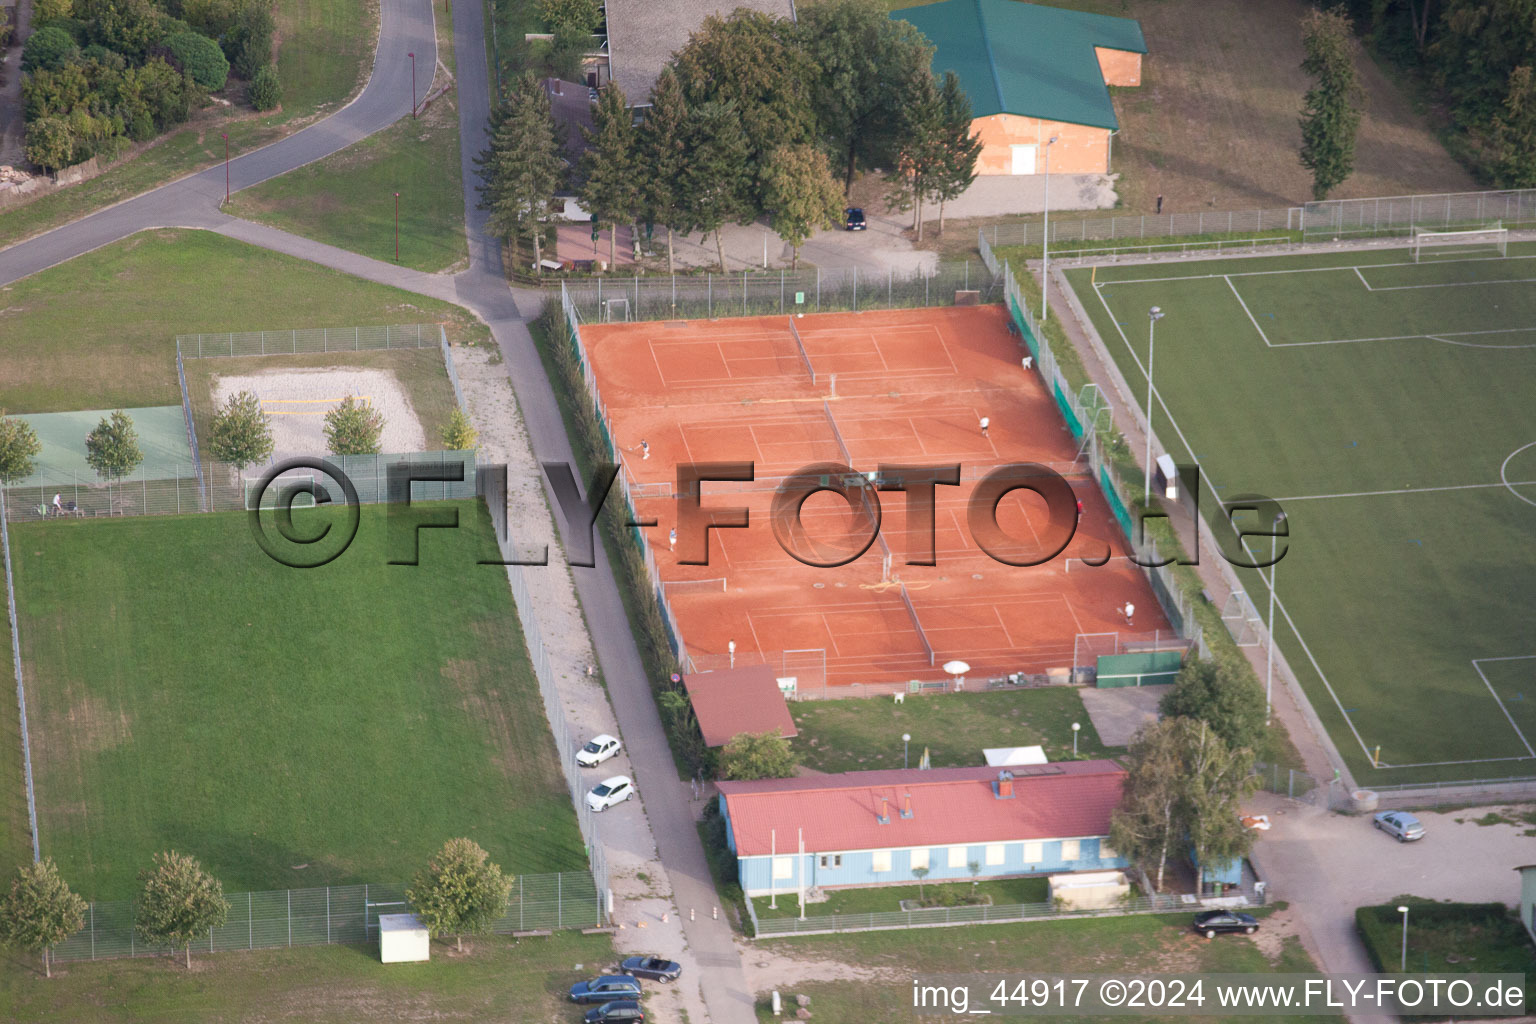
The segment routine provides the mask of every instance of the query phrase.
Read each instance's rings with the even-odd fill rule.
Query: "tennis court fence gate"
[[[190,943],[193,954],[365,942],[377,939],[379,914],[409,913],[404,884],[367,884],[299,889],[225,893],[229,906],[227,922]],[[492,934],[599,927],[606,921],[605,894],[588,871],[516,876],[505,913],[491,927]],[[84,928],[51,951],[55,963],[163,955],[178,951],[170,947],[146,944],[135,933],[132,901],[93,902],[87,905]]]
[[[1319,201],[1297,207],[1141,215],[1121,215],[1075,219],[1052,217],[1048,234],[1051,245],[1074,242],[1221,235],[1250,235],[1267,232],[1300,232],[1304,241],[1316,242],[1375,236],[1407,236],[1416,227],[1441,229],[1475,228],[1499,221],[1508,228],[1536,228],[1536,188]],[[1041,246],[1046,237],[1042,222],[989,225],[980,231],[991,245]]]

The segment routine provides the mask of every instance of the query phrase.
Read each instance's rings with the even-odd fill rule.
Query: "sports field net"
[[[704,496],[772,492],[777,490],[795,477],[784,475],[755,476],[751,481],[706,480],[702,484]],[[1085,459],[1075,462],[1051,462],[1039,463],[1061,476],[1075,489],[1095,487],[1094,479]],[[629,494],[635,500],[658,499],[672,500],[681,497],[675,481],[636,482],[630,478],[628,485]],[[853,472],[836,481],[830,476],[820,477],[823,487],[838,482],[851,489],[861,483],[877,488],[893,481],[879,475],[877,470],[871,469],[863,473]],[[981,480],[1011,463],[960,463],[960,480],[962,485]],[[947,488],[941,487],[937,492],[939,504],[945,502]]]
[[[1415,262],[1467,255],[1486,255],[1494,253],[1502,257],[1507,255],[1508,231],[1497,223],[1491,227],[1473,230],[1444,231],[1415,228],[1412,239],[1412,253]]]
[[[815,369],[796,326],[794,316],[788,318],[790,331],[806,369],[810,376],[813,384],[817,383],[817,375]]]

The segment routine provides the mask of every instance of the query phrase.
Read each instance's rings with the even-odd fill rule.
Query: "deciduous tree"
[[[824,153],[810,144],[792,144],[776,148],[769,155],[762,171],[762,196],[770,216],[770,225],[793,249],[793,266],[797,268],[800,247],[815,231],[836,225],[842,209],[842,192],[838,183],[832,176]]]
[[[9,891],[0,897],[0,940],[8,945],[42,955],[47,977],[51,977],[50,953],[52,948],[83,928],[87,906],[85,900],[71,891],[51,857],[18,868]]]
[[[154,867],[141,873],[142,888],[135,909],[135,928],[141,938],[152,944],[160,944],[183,949],[186,965],[190,970],[190,944],[226,921],[229,907],[220,882],[204,871],[196,859],[171,851],[156,854]]]
[[[379,454],[384,418],[368,401],[349,394],[324,415],[324,433],[331,453],[339,455]]]
[[[792,777],[797,771],[798,761],[788,741],[775,730],[758,733],[742,733],[733,737],[722,750],[719,761],[720,776],[725,779],[739,781],[759,779]]]
[[[74,39],[61,28],[54,26],[45,26],[33,32],[23,45],[21,57],[21,70],[26,73],[56,70],[79,57],[79,49]]]
[[[469,838],[450,839],[417,876],[405,894],[412,910],[433,936],[455,935],[458,950],[462,952],[463,934],[483,934],[505,913],[514,877],[503,874],[498,865],[489,862],[487,853]]]
[[[246,467],[264,461],[271,456],[274,446],[269,416],[263,410],[259,398],[252,391],[242,391],[228,397],[222,407],[216,412],[211,425],[210,452],[218,460],[232,464],[243,472]]]
[[[923,226],[922,211],[925,200],[934,192],[937,182],[942,178],[945,162],[944,148],[945,130],[940,94],[931,74],[916,91],[909,106],[902,112],[905,125],[902,141],[897,146],[892,173],[888,181],[887,200],[896,209],[915,211],[913,226],[918,240],[922,240]]]
[[[1136,864],[1153,872],[1153,888],[1161,890],[1168,857],[1178,851],[1181,790],[1178,782],[1182,763],[1181,727],[1175,724],[1181,720],[1171,719],[1142,728],[1133,738],[1128,751],[1127,774],[1120,803],[1111,818],[1110,841],[1113,848]]]
[[[31,475],[35,468],[34,458],[41,452],[41,444],[34,429],[25,421],[18,418],[5,416],[4,411],[0,409],[0,483],[15,484]]]
[[[87,462],[102,478],[116,480],[129,474],[142,463],[144,458],[131,418],[120,408],[102,419],[97,426],[86,438]]]
[[[1495,119],[1491,135],[1494,149],[1494,184],[1501,188],[1520,189],[1536,187],[1536,77],[1531,66],[1521,66],[1510,75],[1504,113]]]
[[[1301,67],[1314,81],[1305,96],[1301,124],[1303,143],[1300,155],[1301,163],[1314,173],[1313,194],[1315,200],[1322,200],[1352,173],[1362,97],[1353,58],[1354,44],[1348,19],[1342,11],[1311,9],[1302,19],[1303,41],[1305,57]]]
[[[450,413],[449,418],[442,431],[441,439],[445,450],[463,451],[475,448],[478,441],[478,434],[463,410],[456,408]]]
[[[544,21],[553,30],[557,31],[562,28],[568,28],[584,35],[590,35],[598,26],[602,19],[602,0],[538,0],[539,11]]]
[[[1267,715],[1263,691],[1253,679],[1242,671],[1244,664],[1229,656],[1209,659],[1192,659],[1185,664],[1178,675],[1173,689],[1163,697],[1159,708],[1164,718],[1185,717],[1205,722],[1231,747],[1258,751],[1265,737]]]

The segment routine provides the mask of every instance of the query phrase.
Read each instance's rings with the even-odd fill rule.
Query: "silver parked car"
[[[1426,833],[1424,827],[1414,815],[1400,811],[1387,811],[1374,815],[1374,823],[1375,827],[1395,837],[1400,842],[1414,841],[1422,839]]]

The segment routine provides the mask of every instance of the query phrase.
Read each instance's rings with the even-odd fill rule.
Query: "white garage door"
[[[1031,175],[1036,173],[1036,161],[1037,145],[1028,145],[1016,144],[1010,146],[1011,154],[1011,174],[1018,175]]]

